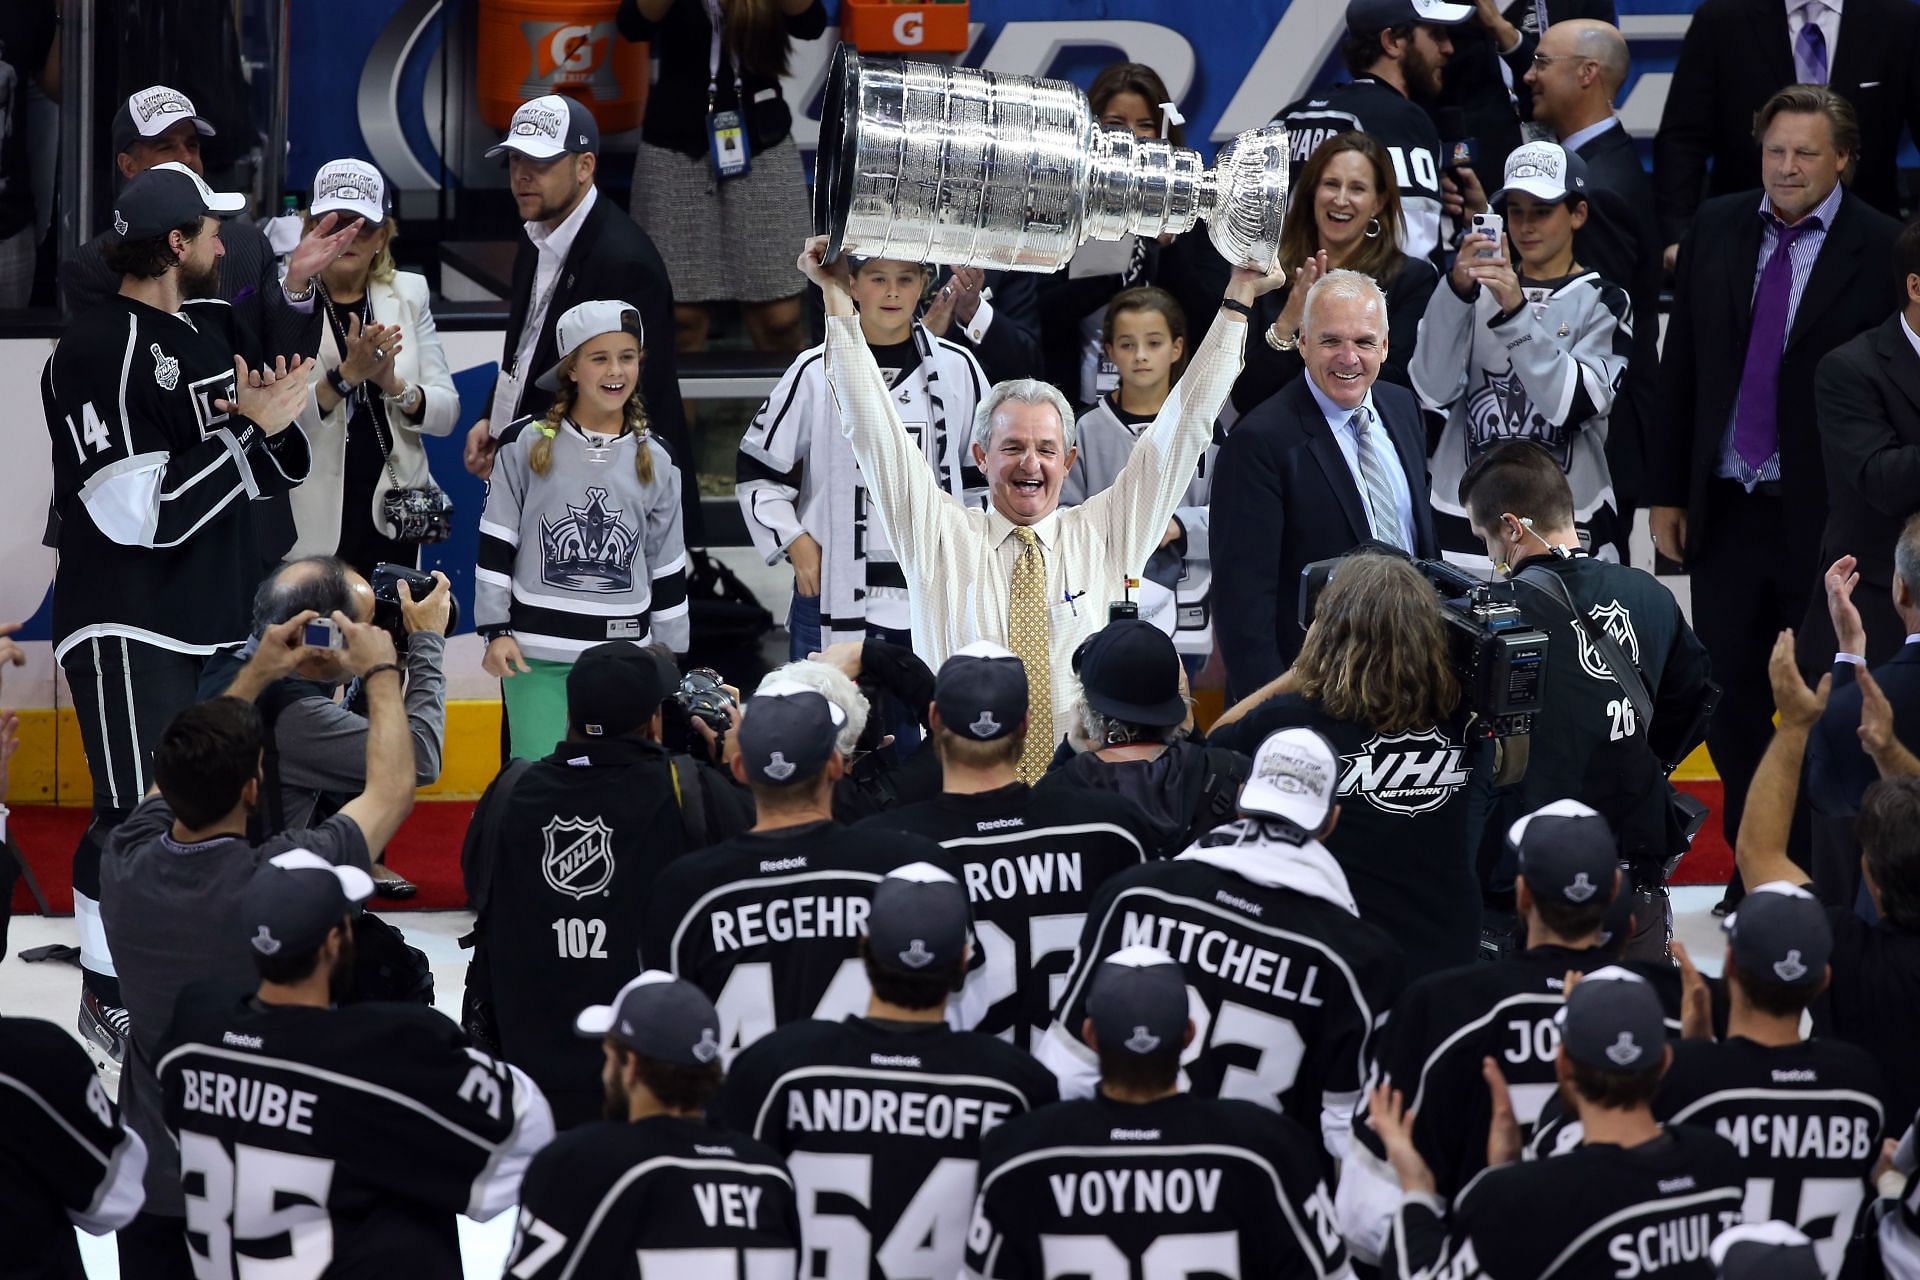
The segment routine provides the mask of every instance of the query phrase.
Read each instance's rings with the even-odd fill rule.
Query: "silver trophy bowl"
[[[814,228],[830,237],[829,253],[1041,272],[1061,269],[1084,241],[1185,232],[1204,219],[1211,242],[1228,262],[1268,272],[1276,262],[1288,187],[1289,155],[1285,128],[1276,124],[1242,133],[1224,148],[1210,171],[1193,150],[1100,127],[1083,92],[1071,83],[933,64],[864,58],[843,44],[831,69],[823,109],[814,194]]]

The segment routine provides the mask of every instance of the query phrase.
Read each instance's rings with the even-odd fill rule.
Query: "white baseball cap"
[[[586,341],[603,334],[621,332],[632,334],[644,348],[645,340],[643,323],[637,309],[632,304],[617,300],[594,300],[577,304],[562,315],[556,325],[557,356],[555,364],[538,379],[536,385],[548,391],[559,390],[561,364]]]
[[[1588,185],[1584,161],[1555,142],[1541,140],[1524,144],[1509,155],[1504,169],[1504,186],[1490,198],[1496,204],[1513,192],[1524,192],[1543,202],[1557,203],[1571,196],[1584,196]]]
[[[215,128],[198,114],[192,100],[182,93],[165,85],[154,85],[131,94],[117,110],[111,128],[111,138],[116,154],[123,153],[137,142],[157,137],[183,120],[190,121],[201,136],[215,136]]]
[[[369,225],[377,226],[384,221],[386,212],[384,179],[370,163],[356,159],[341,159],[324,164],[315,175],[310,213],[316,219],[329,212],[337,212],[362,219]]]
[[[1256,752],[1248,779],[1239,794],[1238,809],[1243,813],[1278,818],[1310,834],[1323,826],[1334,802],[1339,778],[1338,758],[1324,737],[1310,729],[1296,727],[1277,731],[1266,738]]]
[[[485,153],[489,159],[509,150],[517,151],[534,159],[547,160],[566,153],[583,154],[598,152],[600,138],[597,123],[585,104],[565,95],[551,94],[529,100],[515,111],[505,138]]]

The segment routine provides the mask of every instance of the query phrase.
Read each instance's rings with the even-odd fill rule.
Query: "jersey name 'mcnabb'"
[[[1223,1175],[1219,1168],[1118,1168],[1049,1174],[1049,1185],[1061,1217],[1153,1213],[1213,1212],[1217,1204]]]

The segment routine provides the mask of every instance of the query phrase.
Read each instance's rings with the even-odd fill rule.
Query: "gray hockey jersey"
[[[1161,549],[1150,558],[1137,595],[1141,617],[1172,637],[1178,652],[1205,657],[1212,649],[1209,520],[1211,483],[1219,446],[1217,441],[1204,449],[1193,478],[1174,513],[1184,529],[1185,553],[1175,554],[1178,544]],[[1077,457],[1062,487],[1061,506],[1073,506],[1110,487],[1140,438],[1153,425],[1151,419],[1129,424],[1115,412],[1111,396],[1104,396],[1077,421],[1075,439]]]
[[[821,546],[821,644],[864,640],[868,624],[903,632],[912,627],[906,577],[890,546],[879,508],[871,501],[828,384],[823,344],[804,352],[791,365],[743,435],[738,452],[736,493],[756,548],[770,565],[782,559],[788,546],[804,531]],[[934,336],[916,321],[912,333],[919,360],[912,368],[886,370],[900,418],[947,489],[967,505],[977,505],[986,493],[985,480],[971,462],[970,445],[975,410],[989,385],[977,361],[964,347]]]
[[[1583,271],[1554,281],[1521,280],[1527,304],[1505,317],[1489,290],[1481,289],[1472,301],[1463,300],[1445,279],[1434,291],[1419,327],[1418,344],[1409,366],[1412,383],[1425,408],[1448,416],[1432,465],[1432,504],[1443,553],[1464,567],[1485,568],[1484,546],[1470,534],[1457,489],[1467,466],[1483,452],[1509,439],[1531,439],[1547,450],[1566,471],[1583,544],[1597,558],[1619,560],[1614,541],[1625,542],[1605,451],[1608,418],[1631,352],[1633,318],[1627,292],[1592,271]]]
[[[475,587],[475,626],[480,630],[511,628],[525,657],[570,663],[586,648],[615,639],[645,644],[658,640],[683,653],[690,641],[679,473],[663,446],[649,435],[598,436],[584,433],[569,419],[557,430],[546,475],[534,474],[528,454],[542,431],[533,418],[522,418],[502,431],[480,524]],[[634,470],[636,449],[651,449],[653,479],[643,486]]]

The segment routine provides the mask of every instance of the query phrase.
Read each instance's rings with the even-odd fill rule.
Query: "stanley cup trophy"
[[[1197,151],[1100,127],[1083,92],[1071,83],[931,64],[862,58],[843,44],[830,73],[823,112],[814,197],[815,229],[829,236],[828,258],[842,254],[1050,273],[1067,264],[1083,241],[1182,233],[1205,219],[1212,243],[1228,262],[1269,272],[1276,261],[1290,173],[1287,134],[1278,124],[1242,133],[1221,151],[1214,169],[1205,170]]]

